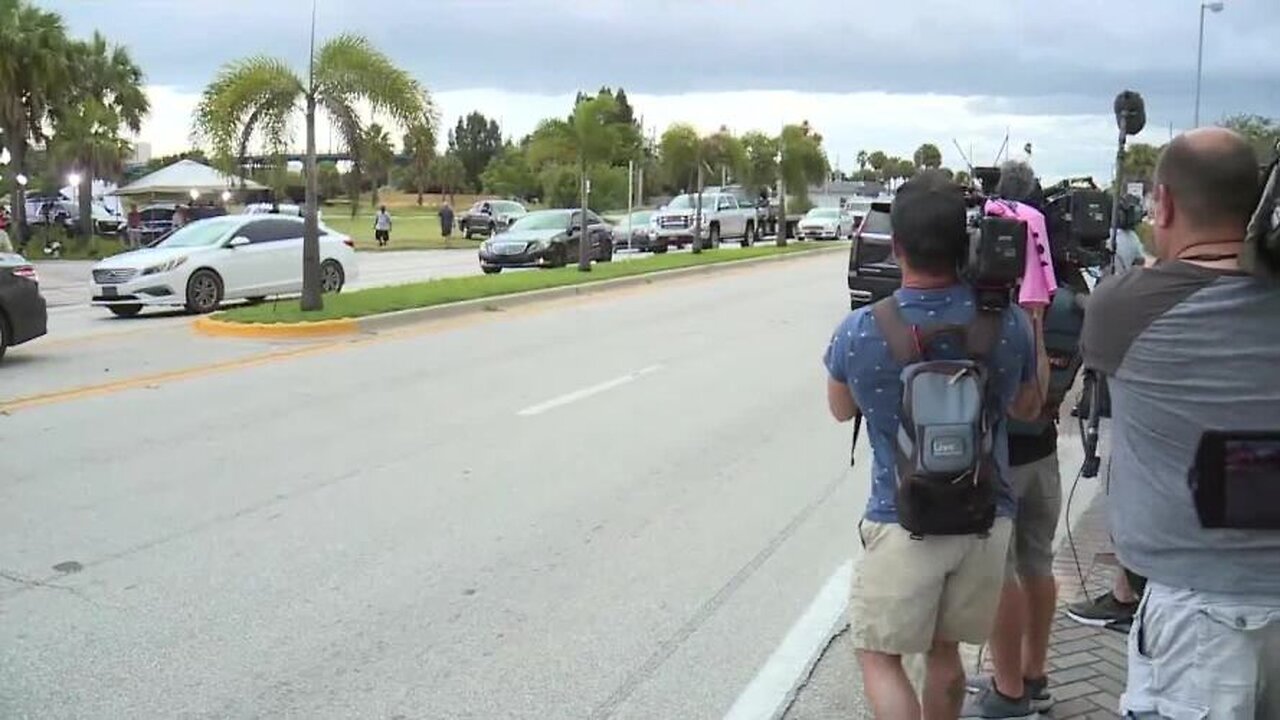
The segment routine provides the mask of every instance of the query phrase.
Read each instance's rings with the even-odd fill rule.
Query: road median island
[[[394,286],[374,288],[326,296],[324,310],[303,314],[295,300],[240,307],[197,319],[193,328],[204,334],[228,337],[293,338],[321,337],[375,331],[426,320],[494,310],[547,299],[601,291],[769,261],[848,249],[847,243],[797,243],[783,248],[761,247],[721,249],[698,254],[674,254],[627,261],[594,265],[591,273],[581,273],[574,267],[497,275],[447,278]]]

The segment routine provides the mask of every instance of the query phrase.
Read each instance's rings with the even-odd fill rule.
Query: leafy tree
[[[408,185],[417,195],[417,205],[422,207],[424,191],[429,182],[429,170],[436,157],[436,137],[434,129],[429,125],[419,125],[412,128],[405,134],[403,142],[405,152],[410,160],[404,176]]]
[[[883,179],[883,172],[889,159],[884,152],[876,150],[868,155],[868,162],[871,168]]]
[[[963,187],[968,187],[972,185],[972,180],[968,172],[964,170],[956,172],[954,176],[955,182]]]
[[[197,109],[194,124],[195,134],[213,146],[215,156],[224,160],[237,154],[243,158],[248,141],[256,134],[261,134],[270,148],[284,148],[289,138],[290,123],[299,107],[304,110],[306,141],[306,215],[303,249],[303,289],[301,306],[304,311],[320,310],[323,304],[320,292],[315,119],[317,112],[325,112],[342,133],[349,151],[359,157],[363,136],[357,111],[363,104],[407,127],[436,122],[430,96],[414,79],[361,36],[344,33],[320,45],[312,59],[312,75],[303,80],[282,61],[259,55],[225,65],[205,91]]]
[[[925,143],[920,146],[913,155],[913,160],[915,168],[937,168],[941,166],[942,162],[942,156],[941,152],[937,146],[931,143]]]
[[[576,152],[573,144],[572,131],[567,120],[555,118],[543,120],[537,127],[522,143],[528,164],[535,173],[539,173],[547,164],[572,164],[576,158]]]
[[[364,161],[364,166],[371,182],[371,207],[376,209],[378,205],[379,188],[389,181],[389,174],[394,158],[394,151],[389,133],[378,124],[374,122],[365,131],[363,141],[363,149],[361,154]]]
[[[443,194],[447,194],[451,203],[453,201],[455,192],[463,188],[467,180],[465,167],[459,157],[454,152],[448,152],[433,165],[429,172],[432,178],[432,184],[438,186]]]
[[[1126,148],[1123,166],[1122,177],[1125,182],[1150,182],[1153,176],[1156,163],[1163,148],[1144,143],[1133,143]]]
[[[523,151],[516,146],[508,145],[500,155],[494,158],[481,176],[484,191],[499,196],[516,197],[527,200],[539,195],[539,179],[531,168]]]
[[[80,176],[78,192],[79,206],[79,227],[84,234],[92,234],[92,184],[95,177],[118,177],[131,146],[120,134],[123,127],[135,133],[140,130],[142,120],[149,110],[148,100],[141,87],[142,73],[123,46],[111,47],[100,33],[95,32],[89,41],[71,43],[71,69],[68,86],[59,99],[60,110],[55,123],[54,153],[61,159],[73,165]]]
[[[950,168],[944,167],[938,168],[942,174],[947,178],[954,181],[955,177],[955,173]]]
[[[782,152],[781,173],[788,192],[802,206],[808,202],[808,189],[810,185],[822,182],[829,172],[828,160],[822,148],[822,136],[811,129],[806,122],[800,125],[788,125],[783,128],[780,140]]]
[[[678,123],[670,126],[663,134],[659,144],[661,163],[668,189],[675,191],[690,190],[695,182],[700,146],[700,139],[696,129],[686,124]]]
[[[335,162],[318,163],[318,194],[322,200],[328,201],[342,194],[342,176],[339,172]]]
[[[879,174],[874,170],[870,168],[863,168],[854,173],[849,178],[856,181],[870,182],[879,181],[880,179]]]
[[[705,138],[702,142],[702,157],[706,168],[710,170],[714,182],[719,182],[721,178],[737,179],[744,173],[747,163],[747,157],[743,141],[735,137],[725,126],[721,126],[718,132]]]
[[[1257,115],[1240,114],[1227,118],[1222,122],[1221,126],[1234,130],[1248,139],[1263,162],[1268,162],[1276,156],[1276,144],[1280,139],[1280,120]]]
[[[857,162],[860,170],[865,170],[869,159],[869,155],[867,151],[863,150],[859,150],[856,157]]]
[[[777,156],[778,146],[777,139],[760,132],[753,131],[747,133],[741,138],[745,156],[745,166],[743,170],[743,183],[752,193],[757,193],[764,188],[773,186],[777,182],[778,168]]]
[[[591,99],[584,100],[576,105],[569,123],[569,128],[573,146],[577,154],[581,181],[586,195],[587,180],[590,176],[589,171],[596,165],[608,165],[617,158],[617,148],[624,140],[628,127],[609,121],[617,114],[617,102],[611,94],[602,93]],[[591,270],[591,243],[580,242],[578,269],[585,272]],[[583,201],[582,206],[589,204]]]
[[[465,173],[465,183],[468,188],[475,189],[480,188],[480,176],[491,160],[500,153],[504,144],[500,127],[496,121],[488,118],[478,111],[473,111],[464,118],[459,118],[456,127],[450,131],[448,138],[448,149],[462,163]]]
[[[68,39],[60,15],[40,9],[28,0],[0,0],[0,133],[10,154],[10,175],[28,174],[28,151],[32,143],[43,141],[58,96],[65,91],[70,60]],[[15,182],[11,188],[13,221],[21,242],[25,219],[24,188]]]

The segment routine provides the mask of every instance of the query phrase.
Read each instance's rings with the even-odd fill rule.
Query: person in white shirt
[[[375,238],[379,247],[384,247],[389,243],[392,224],[391,216],[383,204],[376,215],[374,224],[375,234]]]

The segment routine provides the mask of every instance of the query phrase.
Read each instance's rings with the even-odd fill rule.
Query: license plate
[[[118,288],[111,286],[107,286],[102,288],[102,293],[104,297],[117,297],[118,293]]]

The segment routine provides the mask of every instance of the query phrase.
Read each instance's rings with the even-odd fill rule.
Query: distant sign
[[[1144,184],[1140,182],[1127,184],[1127,194],[1140,200],[1143,199],[1145,194],[1144,189]]]

